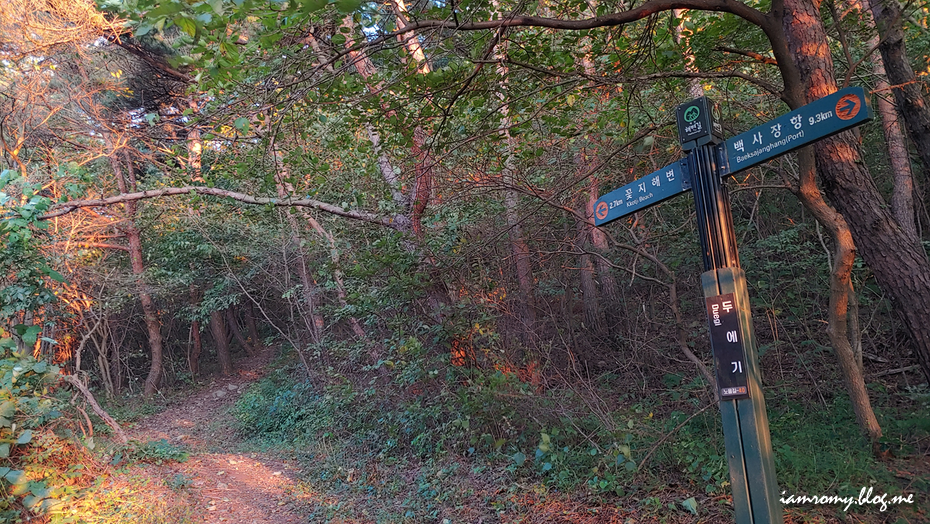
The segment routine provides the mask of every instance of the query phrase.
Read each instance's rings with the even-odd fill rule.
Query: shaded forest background
[[[4,472],[7,512],[43,512],[76,495],[30,469],[40,432],[91,421],[65,405],[69,393],[119,412],[194,388],[212,375],[236,373],[237,362],[272,348],[281,355],[274,368],[236,407],[243,435],[305,450],[338,436],[359,471],[412,458],[489,457],[512,479],[529,478],[556,491],[593,493],[666,511],[656,486],[682,485],[710,501],[729,493],[700,280],[701,258],[691,199],[685,195],[600,229],[593,226],[592,203],[601,195],[682,157],[673,121],[675,105],[701,95],[721,102],[724,133],[730,137],[846,85],[862,85],[871,95],[876,118],[858,130],[741,173],[727,181],[759,345],[780,486],[802,492],[852,492],[875,483],[908,492],[926,492],[930,394],[930,265],[927,261],[930,154],[930,12],[921,4],[800,1],[760,2],[413,2],[211,0],[199,2],[2,0],[0,19],[0,204],[3,208],[0,305],[4,382],[0,433]],[[919,519],[925,509],[896,508],[893,517]],[[22,498],[26,480],[50,488]],[[72,428],[66,437],[78,442],[88,434]]]

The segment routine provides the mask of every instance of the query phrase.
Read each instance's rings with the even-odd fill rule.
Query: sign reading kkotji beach
[[[728,193],[722,181],[725,177],[868,121],[873,116],[863,88],[851,87],[822,98],[724,141],[718,104],[704,97],[679,105],[675,112],[681,146],[687,153],[686,157],[608,193],[594,203],[594,224],[601,226],[690,190],[695,201],[695,218],[705,271],[701,276],[708,326],[708,336],[715,369],[715,386],[723,423],[724,440],[730,475],[734,515],[737,524],[774,524],[783,522],[774,469],[774,461],[759,367],[759,354],[752,322],[747,282],[739,261]]]

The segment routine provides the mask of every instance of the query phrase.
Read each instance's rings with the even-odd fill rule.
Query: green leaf
[[[58,272],[47,267],[44,268],[47,275],[54,280],[61,283],[66,283],[66,280],[64,276]]]
[[[224,12],[223,0],[207,0],[208,5],[209,4],[216,14],[222,16]]]
[[[698,515],[698,506],[695,498],[692,497],[685,500],[680,503],[683,507],[694,515]]]
[[[0,443],[0,458],[8,458],[10,454],[10,444],[8,443]],[[6,478],[9,474],[9,473],[4,476]]]
[[[21,470],[10,470],[5,474],[4,474],[3,478],[12,484],[16,484],[20,482],[24,477],[24,472]]]
[[[32,439],[33,434],[32,430],[25,430],[19,437],[16,442],[17,444],[21,445],[30,443]]]
[[[244,117],[238,117],[234,122],[234,127],[241,132],[247,132],[249,125],[249,120]]]
[[[29,326],[22,335],[23,341],[27,344],[31,345],[35,344],[38,339],[38,335],[40,334],[42,330],[41,326]]]
[[[328,0],[305,0],[303,3],[303,9],[305,13],[311,13],[319,10],[324,8],[328,4]]]
[[[8,400],[0,404],[0,417],[7,418],[7,419],[12,418],[15,413],[16,408],[16,404],[14,401]]]
[[[335,3],[337,10],[343,13],[349,13],[354,11],[358,9],[361,5],[361,0],[337,0]]]
[[[335,46],[340,46],[344,45],[346,41],[346,37],[344,35],[340,34],[336,34],[331,37],[331,44]]]
[[[525,463],[526,457],[526,455],[521,452],[516,452],[518,453],[513,454],[511,458],[513,459],[517,466],[521,466]]]
[[[181,15],[173,19],[173,23],[177,26],[182,30],[192,37],[195,37],[197,32],[197,25],[195,21],[187,16]]]
[[[143,22],[138,25],[133,32],[133,37],[140,37],[145,35],[149,33],[153,29],[153,25],[147,22]]]
[[[44,361],[38,361],[33,367],[33,371],[40,374],[46,372],[48,367],[47,363]]]

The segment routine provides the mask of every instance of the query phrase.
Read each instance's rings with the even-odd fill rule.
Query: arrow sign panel
[[[867,96],[861,87],[849,87],[813,102],[729,139],[725,143],[727,162],[722,162],[720,173],[724,176],[752,167],[816,141],[859,125],[871,119],[872,113]]]
[[[595,203],[594,210],[595,225],[600,226],[617,219],[656,204],[690,189],[690,185],[685,183],[683,173],[680,162],[675,162],[603,196]]]

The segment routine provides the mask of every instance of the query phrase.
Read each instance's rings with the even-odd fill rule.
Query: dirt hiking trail
[[[177,498],[176,502],[191,505],[187,512],[193,522],[251,524],[295,524],[307,521],[296,512],[287,493],[294,489],[297,470],[295,463],[275,457],[271,453],[251,452],[237,452],[242,446],[233,429],[234,421],[228,410],[250,384],[259,378],[273,356],[273,350],[267,350],[259,356],[238,362],[237,372],[228,377],[214,376],[206,387],[184,400],[179,400],[164,411],[144,419],[128,430],[130,438],[142,442],[164,440],[189,452],[189,460],[145,468],[145,476],[152,477],[153,488],[164,487],[166,496]]]

